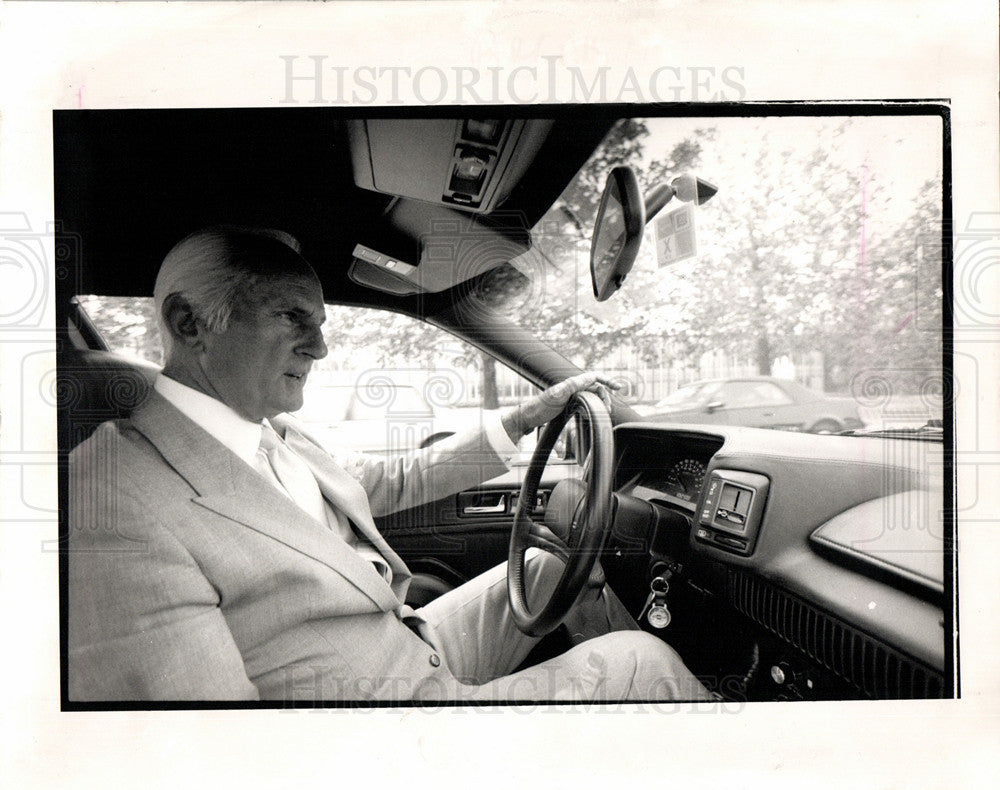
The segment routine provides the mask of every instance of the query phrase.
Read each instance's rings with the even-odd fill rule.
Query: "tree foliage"
[[[657,267],[650,237],[624,287],[602,311],[578,295],[575,314],[567,315],[550,301],[529,320],[540,335],[564,333],[567,321],[576,323],[576,346],[569,349],[588,365],[599,364],[612,352],[627,346],[645,364],[661,365],[679,362],[695,367],[701,354],[718,350],[752,361],[760,374],[770,374],[776,359],[818,355],[823,361],[823,382],[827,389],[845,389],[862,371],[894,368],[931,371],[940,369],[940,256],[921,252],[921,229],[935,239],[940,223],[940,176],[929,179],[916,196],[893,194],[891,181],[861,159],[850,159],[851,120],[842,121],[819,137],[823,144],[803,145],[761,119],[745,147],[717,148],[712,166],[722,190],[708,205],[696,209],[699,257],[666,267]],[[714,129],[698,131],[695,139],[681,140],[663,160],[649,156],[643,146],[648,131],[639,124],[620,124],[610,142],[614,157],[594,159],[594,166],[605,169],[625,156],[646,188],[698,165],[705,146],[719,138]],[[575,192],[568,198],[571,205],[598,204],[601,183],[595,171],[578,180],[590,193]]]
[[[163,350],[152,299],[148,297],[106,297],[86,295],[78,297],[81,306],[94,323],[110,348],[120,353],[163,365]]]

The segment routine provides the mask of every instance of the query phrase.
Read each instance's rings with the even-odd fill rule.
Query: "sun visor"
[[[395,203],[385,219],[395,233],[419,241],[419,258],[416,262],[379,248],[378,242],[357,244],[353,251],[353,258],[348,274],[353,281],[367,287],[399,295],[440,292],[510,261],[531,248],[530,231],[519,214],[495,214],[488,224],[473,216],[437,206],[410,200],[400,200]]]

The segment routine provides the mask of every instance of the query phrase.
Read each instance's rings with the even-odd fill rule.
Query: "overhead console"
[[[504,120],[450,119],[366,119],[349,122],[348,127],[355,183],[362,188],[427,202],[441,204],[477,213],[489,213],[499,206],[533,161],[552,127],[552,120],[508,119]]]

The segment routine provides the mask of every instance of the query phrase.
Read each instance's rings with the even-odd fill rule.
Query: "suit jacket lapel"
[[[384,610],[392,610],[400,606],[400,601],[370,565],[336,535],[307,514],[228,449],[175,408],[157,392],[152,391],[149,396],[133,413],[131,422],[160,452],[168,464],[189,483],[198,495],[191,499],[195,503],[268,536],[334,569],[362,591]]]
[[[272,424],[284,433],[284,440],[311,468],[323,494],[329,501],[344,512],[368,541],[372,543],[389,563],[393,573],[393,589],[401,599],[405,595],[405,588],[411,576],[405,564],[389,545],[376,527],[370,508],[367,492],[359,482],[331,458],[329,454],[297,430],[295,426],[279,417],[272,420]]]

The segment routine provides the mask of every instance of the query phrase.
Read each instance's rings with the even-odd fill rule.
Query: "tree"
[[[713,202],[698,212],[700,255],[696,262],[656,271],[664,290],[648,309],[650,320],[662,328],[662,343],[692,357],[719,348],[754,361],[759,374],[770,375],[775,358],[820,352],[824,360],[824,379],[828,388],[843,387],[857,366],[871,364],[872,348],[898,350],[899,337],[888,344],[886,322],[905,320],[898,307],[899,288],[915,279],[914,228],[932,221],[940,206],[940,186],[931,181],[909,220],[892,220],[900,212],[890,204],[902,202],[879,183],[879,172],[837,151],[842,138],[852,127],[846,120],[832,130],[819,135],[825,147],[789,146],[787,134],[775,140],[761,121],[755,140],[724,162],[720,178],[725,188]],[[637,287],[650,293],[657,288],[656,278],[647,277]],[[747,180],[745,173],[757,174],[757,180]]]
[[[910,202],[909,215],[886,237],[874,246],[869,257],[864,289],[853,287],[850,300],[845,299],[838,319],[846,328],[838,347],[828,349],[829,358],[850,372],[852,380],[866,374],[876,376],[897,391],[916,392],[932,382],[940,383],[943,304],[941,238],[942,223],[940,178],[928,179]]]
[[[670,309],[684,314],[684,320],[666,323],[666,338],[684,345],[690,354],[721,348],[754,360],[758,374],[771,375],[774,358],[815,349],[820,338],[830,338],[831,283],[840,288],[841,280],[830,272],[853,271],[862,237],[861,206],[865,199],[864,172],[838,169],[825,151],[817,148],[804,156],[774,142],[762,131],[758,148],[741,150],[729,164],[739,172],[760,174],[756,181],[732,179],[734,185],[698,215],[701,235],[712,239],[694,267],[677,266],[671,274]]]
[[[917,242],[920,228],[940,226],[940,176],[931,179],[911,202],[894,187],[891,169],[880,173],[883,158],[867,159],[868,135],[879,134],[879,128],[855,120],[740,119],[745,126],[740,136],[736,121],[726,123],[725,147],[715,146],[717,129],[703,130],[675,145],[661,161],[648,157],[645,148],[649,132],[647,124],[623,123],[608,137],[611,154],[594,156],[595,171],[585,167],[576,187],[561,199],[571,220],[587,215],[585,205],[596,206],[601,183],[596,169],[631,163],[644,187],[696,166],[707,169],[723,188],[713,202],[696,210],[699,257],[664,268],[658,267],[648,239],[625,286],[604,309],[570,287],[562,290],[578,300],[546,299],[545,310],[524,317],[537,333],[591,365],[624,346],[648,364],[663,365],[674,359],[690,365],[706,352],[723,349],[734,358],[751,360],[759,374],[769,375],[778,357],[823,359],[823,382],[828,389],[844,389],[858,370],[893,365],[938,370],[941,284],[935,275],[940,255],[921,258]],[[584,223],[575,221],[556,230],[576,232],[577,245],[566,244],[566,234],[546,257],[569,270],[574,254],[576,279],[585,280],[586,240],[580,230]],[[707,164],[700,163],[708,150],[714,155]],[[576,324],[572,336],[564,330],[567,323]]]

